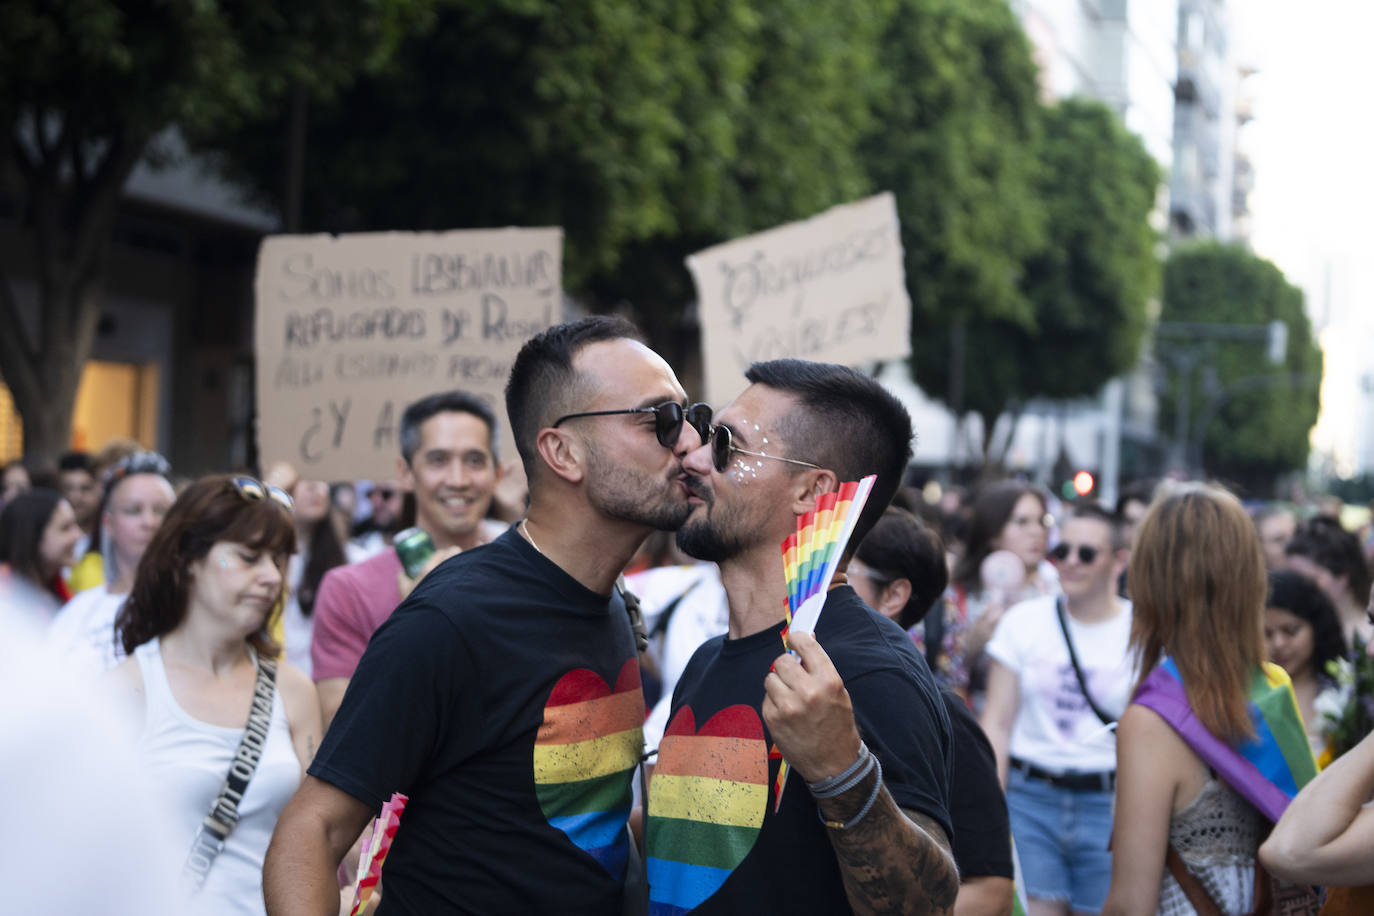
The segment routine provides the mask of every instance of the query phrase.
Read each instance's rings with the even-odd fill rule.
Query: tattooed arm
[[[918,812],[899,808],[883,787],[872,809],[852,829],[827,829],[838,860],[849,902],[856,914],[951,914],[960,883],[946,834],[934,820]],[[822,814],[829,820],[844,822],[859,813],[871,793],[876,772],[844,795],[818,802]]]
[[[934,820],[920,813],[901,809],[883,785],[872,808],[850,830],[827,829],[840,866],[847,897],[856,914],[951,914],[958,888],[958,875],[944,831]],[[773,673],[766,678],[762,715],[783,756],[809,784],[837,774],[858,759],[860,743],[848,692],[826,653],[811,635],[796,633],[788,638],[797,658],[785,654],[775,662]],[[861,811],[873,792],[876,770],[842,795],[817,801],[822,815],[828,820],[845,823]]]

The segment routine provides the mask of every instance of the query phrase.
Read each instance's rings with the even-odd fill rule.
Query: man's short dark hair
[[[836,473],[841,481],[854,481],[873,473],[878,477],[850,540],[855,546],[879,519],[900,485],[912,453],[912,419],[901,402],[874,379],[846,366],[795,359],[782,359],[751,364],[746,374],[747,381],[786,392],[797,398],[800,407],[779,420],[779,434],[786,442],[790,457],[815,463]]]
[[[1069,515],[1069,519],[1082,519],[1098,521],[1106,525],[1109,531],[1109,543],[1113,552],[1127,548],[1121,521],[1117,514],[1109,511],[1096,502],[1080,502],[1073,505]]]
[[[526,341],[513,363],[505,391],[506,405],[516,447],[531,480],[535,469],[536,441],[539,430],[550,425],[560,416],[581,409],[577,401],[585,396],[585,386],[581,385],[572,364],[577,352],[592,343],[626,338],[643,342],[638,328],[626,319],[616,316],[592,316],[551,327]]]
[[[1119,520],[1125,521],[1124,508],[1131,502],[1138,502],[1147,507],[1152,503],[1154,494],[1159,482],[1152,479],[1141,479],[1130,483],[1120,489],[1116,502],[1116,514]]]
[[[454,412],[470,414],[483,421],[488,428],[490,450],[494,461],[498,456],[497,445],[498,429],[494,412],[489,404],[477,396],[458,390],[430,394],[407,406],[402,415],[400,425],[400,437],[401,454],[407,465],[411,463],[421,444],[420,427],[424,422],[441,413]]]
[[[83,451],[70,451],[63,454],[58,458],[58,473],[77,471],[83,471],[94,476],[94,467],[90,454]]]
[[[905,577],[912,586],[908,600],[894,620],[906,630],[921,621],[942,596],[948,583],[948,568],[943,541],[938,533],[907,511],[890,506],[882,515],[870,531],[858,545],[856,555],[859,560],[881,578],[889,582]]]

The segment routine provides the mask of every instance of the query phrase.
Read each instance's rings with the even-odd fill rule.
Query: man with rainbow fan
[[[753,384],[721,413],[705,444],[683,458],[693,508],[677,539],[686,554],[718,562],[729,603],[729,632],[703,644],[678,681],[647,799],[646,856],[651,914],[951,912],[959,879],[949,849],[948,795],[951,746],[949,721],[926,663],[901,628],[864,604],[844,582],[842,571],[851,549],[884,511],[900,482],[910,455],[911,422],[904,408],[874,380],[845,367],[794,359],[753,364],[745,377]],[[781,777],[784,758],[792,771],[789,788]],[[789,607],[797,612],[788,631]]]

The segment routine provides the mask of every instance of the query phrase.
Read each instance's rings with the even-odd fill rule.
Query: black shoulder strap
[[[199,892],[213,863],[238,821],[238,807],[254,774],[267,741],[274,695],[277,666],[275,660],[259,657],[252,703],[243,736],[229,766],[224,784],[198,829],[183,867],[183,877],[193,894]]]
[[[663,608],[658,617],[653,628],[648,634],[651,639],[665,633],[673,615],[686,597],[694,591],[704,579],[698,578],[689,585],[687,589],[677,596]]]
[[[1075,648],[1070,635],[1067,623],[1064,596],[1056,596],[1056,610],[1059,623],[1067,645],[1071,663],[1081,691],[1091,709],[1104,725],[1110,725],[1116,721],[1115,717],[1109,716],[1097,705],[1089,691],[1076,654]]]
[[[641,654],[648,650],[648,636],[645,628],[641,606],[638,597],[628,589],[624,576],[617,577],[616,588],[624,602],[634,636],[637,652]]]

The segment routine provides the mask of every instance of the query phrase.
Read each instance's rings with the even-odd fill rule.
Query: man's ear
[[[554,475],[572,484],[579,484],[585,476],[585,450],[580,442],[570,433],[549,427],[539,431],[536,441],[536,449],[542,460]]]
[[[838,476],[827,468],[808,471],[797,476],[797,484],[794,490],[794,498],[793,511],[795,515],[800,516],[815,509],[820,497],[825,493],[838,489]]]
[[[899,578],[884,586],[878,597],[879,607],[874,608],[885,616],[895,620],[911,598],[912,586],[910,580],[906,578]]]
[[[397,464],[397,479],[400,485],[403,490],[413,492],[415,488],[414,485],[414,474],[412,469],[403,456],[398,456],[396,460]]]

